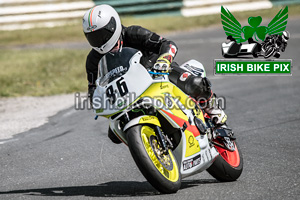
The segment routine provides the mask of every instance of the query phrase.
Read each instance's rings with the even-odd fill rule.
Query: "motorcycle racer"
[[[108,5],[102,5],[94,6],[86,12],[83,17],[83,31],[85,36],[92,48],[86,59],[86,68],[88,83],[88,95],[91,100],[96,87],[95,82],[97,78],[99,60],[106,54],[110,52],[121,51],[123,47],[131,47],[140,50],[143,55],[140,61],[143,66],[150,70],[158,72],[169,72],[169,80],[186,93],[197,100],[201,99],[200,103],[202,104],[204,109],[216,124],[225,124],[227,117],[223,110],[218,105],[216,99],[216,95],[212,93],[210,81],[206,78],[202,78],[199,76],[195,76],[183,69],[175,62],[172,61],[176,55],[178,48],[174,42],[158,35],[140,26],[132,26],[126,27],[121,24],[121,21],[119,16],[115,9]],[[120,141],[112,141],[118,143]]]
[[[279,48],[277,52],[275,53],[274,57],[279,58],[280,56],[280,51],[284,52],[286,48],[288,39],[290,38],[290,33],[288,31],[284,31],[283,30],[282,35],[271,35],[267,36],[265,40],[264,41],[265,44],[269,43],[274,44],[276,44]]]

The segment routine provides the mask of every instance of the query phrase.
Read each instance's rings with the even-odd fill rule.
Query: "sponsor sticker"
[[[167,85],[162,85],[161,84],[160,89],[165,89],[170,87]]]
[[[188,143],[191,145],[189,146],[190,148],[195,145],[195,141],[194,143],[195,139],[194,136],[190,135],[188,139]]]
[[[141,120],[145,122],[146,121],[152,120],[156,120],[157,118],[153,116],[144,116],[146,117],[142,117]]]
[[[117,67],[108,72],[104,77],[105,80],[112,77],[116,76],[116,75],[124,73],[126,70],[127,72],[127,67],[126,67],[121,66]]]
[[[96,111],[97,115],[99,113],[101,113],[105,110],[101,108],[102,109],[97,109]]]
[[[180,81],[186,81],[186,80],[191,74],[189,72],[185,72],[180,76],[179,80],[180,78]]]
[[[200,164],[201,162],[201,156],[200,154],[196,156],[195,157],[188,160],[183,161],[183,169],[184,171],[192,168]]]
[[[169,54],[173,56],[174,57],[177,51],[177,50],[176,46],[172,45],[170,45],[170,47]]]
[[[91,26],[86,29],[89,31],[96,29],[98,27],[95,25]]]
[[[183,67],[185,67],[193,73],[196,75],[194,76],[201,76],[204,71],[203,69],[196,67],[195,67],[191,65],[187,64]]]

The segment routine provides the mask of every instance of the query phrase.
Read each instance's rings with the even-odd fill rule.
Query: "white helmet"
[[[284,42],[288,42],[287,41],[290,37],[290,33],[287,31],[283,31],[282,34],[282,39]]]
[[[122,29],[121,21],[119,16],[115,9],[108,5],[99,5],[90,9],[84,14],[83,19],[83,30],[88,41],[91,46],[97,51],[101,54],[104,54],[112,50],[118,41],[120,37]]]

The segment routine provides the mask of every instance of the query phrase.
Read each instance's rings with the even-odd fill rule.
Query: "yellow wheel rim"
[[[157,140],[155,132],[152,128],[147,126],[143,126],[141,130],[141,137],[145,148],[150,158],[157,169],[164,177],[170,181],[174,182],[178,181],[179,177],[179,172],[177,164],[171,150],[167,151],[170,153],[167,155],[163,154],[158,150],[160,149]]]

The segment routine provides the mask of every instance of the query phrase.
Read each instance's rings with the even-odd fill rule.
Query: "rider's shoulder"
[[[93,49],[91,49],[91,50],[87,56],[87,59],[90,60],[94,60],[94,59],[98,60],[102,58],[103,56],[103,54],[101,54],[95,50]]]
[[[133,26],[123,27],[123,28],[125,35],[134,36],[141,36],[148,35],[152,33],[151,31],[141,26],[137,25],[131,25]]]

